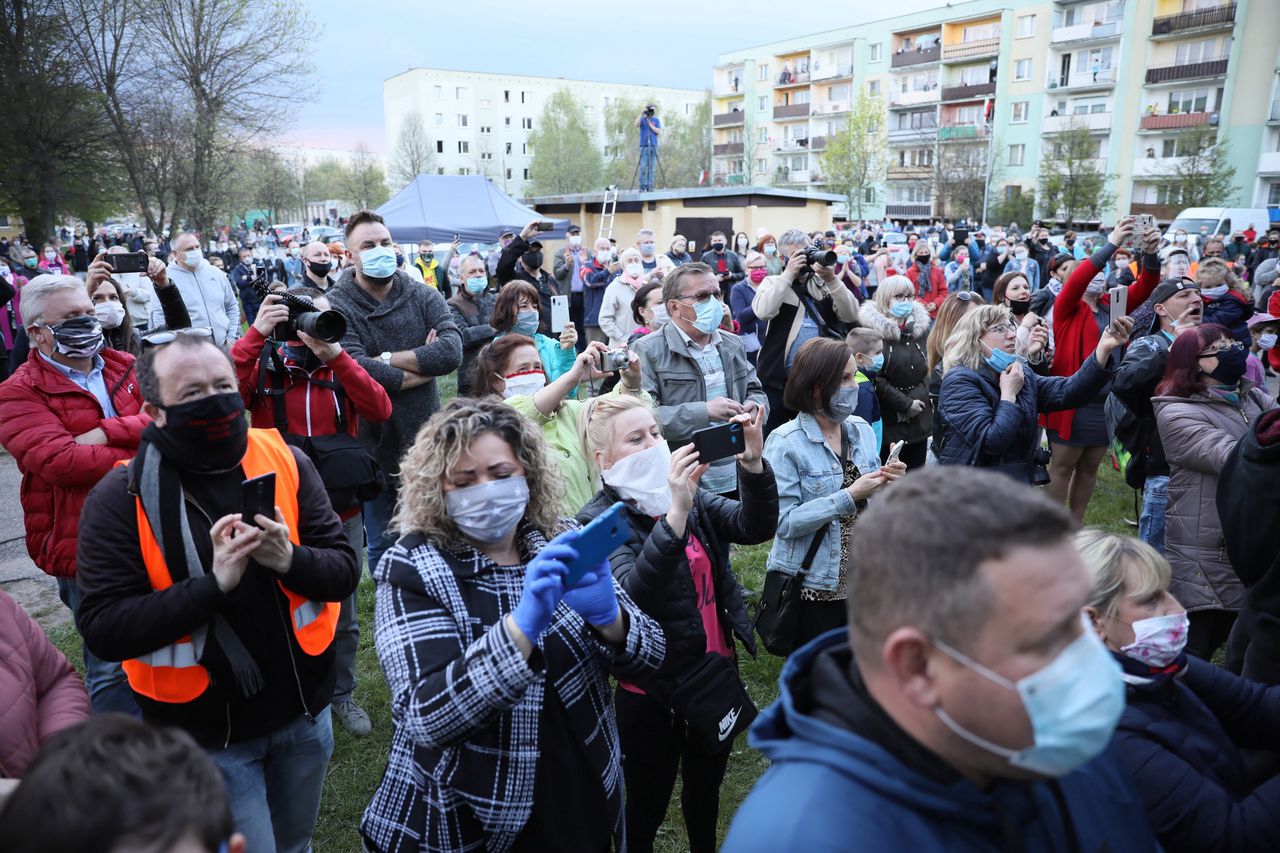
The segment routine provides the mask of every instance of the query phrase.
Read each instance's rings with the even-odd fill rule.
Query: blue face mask
[[[466,279],[466,287],[467,291],[473,294],[478,294],[483,292],[488,286],[488,281],[487,276],[474,276]]]
[[[991,355],[984,359],[989,366],[998,373],[1001,373],[1011,365],[1018,362],[1017,356],[1002,350],[992,349]]]
[[[856,407],[858,399],[858,387],[841,387],[836,390],[827,407],[827,414],[833,421],[842,422],[852,415]]]
[[[875,356],[870,358],[871,364],[862,368],[866,372],[878,372],[883,368],[885,357],[883,351]]]
[[[359,252],[361,270],[366,277],[377,279],[390,279],[396,271],[397,265],[396,254],[391,247],[383,246],[376,246]]]
[[[512,331],[518,334],[529,336],[533,336],[537,331],[539,324],[539,315],[538,311],[533,309],[519,312],[517,321]]]
[[[702,332],[709,335],[719,326],[723,318],[724,310],[723,303],[717,298],[711,297],[704,303],[694,303],[697,316],[693,325]]]
[[[894,302],[891,307],[891,312],[893,316],[900,319],[905,318],[911,315],[913,310],[913,305],[910,300]]]

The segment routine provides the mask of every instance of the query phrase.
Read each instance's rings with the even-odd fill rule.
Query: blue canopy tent
[[[536,211],[512,199],[482,176],[419,175],[415,180],[377,209],[396,241],[412,243],[425,239],[448,244],[456,233],[463,242],[495,243],[503,230],[509,229],[518,234],[531,220],[544,219]],[[563,239],[571,223],[567,220],[551,220],[556,228],[539,236],[548,239]]]

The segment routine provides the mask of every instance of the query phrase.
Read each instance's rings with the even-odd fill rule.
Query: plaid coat
[[[361,830],[370,851],[508,851],[531,815],[544,693],[550,680],[600,777],[610,808],[617,848],[624,849],[620,750],[607,675],[633,679],[654,672],[664,659],[665,643],[661,629],[618,588],[619,603],[629,623],[625,646],[620,652],[603,643],[579,615],[564,603],[558,606],[549,629],[526,663],[501,619],[516,607],[523,589],[524,567],[499,567],[471,548],[455,553],[412,533],[386,552],[374,573],[376,584],[375,636],[378,653],[392,693],[394,729],[388,764],[381,783],[363,817]],[[547,544],[540,532],[524,530],[521,542],[527,560]]]

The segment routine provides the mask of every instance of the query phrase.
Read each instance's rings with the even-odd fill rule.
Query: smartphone
[[[700,463],[709,464],[735,456],[744,451],[743,426],[740,422],[728,422],[694,431],[692,435],[692,441],[698,453]]]
[[[114,272],[121,273],[138,273],[147,271],[150,257],[144,252],[135,253],[121,253],[107,254],[104,259]]]
[[[1114,325],[1119,318],[1126,316],[1127,312],[1127,302],[1128,288],[1123,286],[1113,287],[1109,292],[1110,298],[1110,323]]]
[[[565,579],[565,588],[571,588],[589,571],[600,565],[612,552],[629,540],[631,530],[627,520],[625,503],[616,502],[606,511],[580,529],[579,534],[572,546],[578,553],[577,559],[568,563],[568,573]]]
[[[261,514],[269,518],[274,519],[276,473],[271,472],[266,474],[246,480],[242,482],[242,520],[245,524],[256,527],[258,526],[255,520],[256,515]]]
[[[535,226],[537,231],[542,232],[548,232],[554,230],[554,223],[549,221],[539,221]]]
[[[900,454],[905,444],[905,440],[900,440],[891,445],[890,451],[885,463],[887,465],[899,461]]]
[[[552,296],[550,301],[551,307],[551,332],[558,334],[564,330],[569,321],[569,297],[564,295]]]
[[[953,232],[956,245],[961,245],[967,243],[969,236],[969,230],[965,228],[955,228]]]

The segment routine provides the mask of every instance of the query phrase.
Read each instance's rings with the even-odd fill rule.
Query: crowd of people
[[[495,235],[494,249],[398,245],[379,214],[359,211],[329,243],[239,227],[154,241],[134,233],[100,246],[82,232],[37,254],[20,239],[0,248],[0,320],[11,374],[0,386],[0,442],[18,465],[28,553],[56,581],[83,641],[84,679],[12,600],[0,592],[0,684],[17,700],[0,733],[0,773],[12,789],[0,812],[0,849],[309,850],[337,725],[362,738],[375,724],[355,698],[360,580],[367,564],[376,596],[372,638],[392,700],[391,752],[359,828],[366,850],[652,850],[676,787],[691,851],[715,851],[723,777],[740,734],[772,763],[735,817],[724,849],[1262,849],[1280,842],[1280,767],[1271,752],[1280,715],[1280,562],[1267,534],[1279,513],[1280,411],[1266,384],[1280,365],[1279,226],[1245,240],[1161,232],[1126,216],[1111,229],[1054,239],[1046,227],[858,222],[836,231],[714,232],[697,258],[684,235],[584,242],[576,225],[554,246],[537,222]],[[1133,538],[1082,527],[1103,464],[1115,464],[1142,499]],[[740,673],[741,654],[786,656],[778,701],[758,713]],[[734,569],[735,546],[768,544],[764,589],[747,589]],[[610,554],[577,568],[602,520],[623,528]]]

